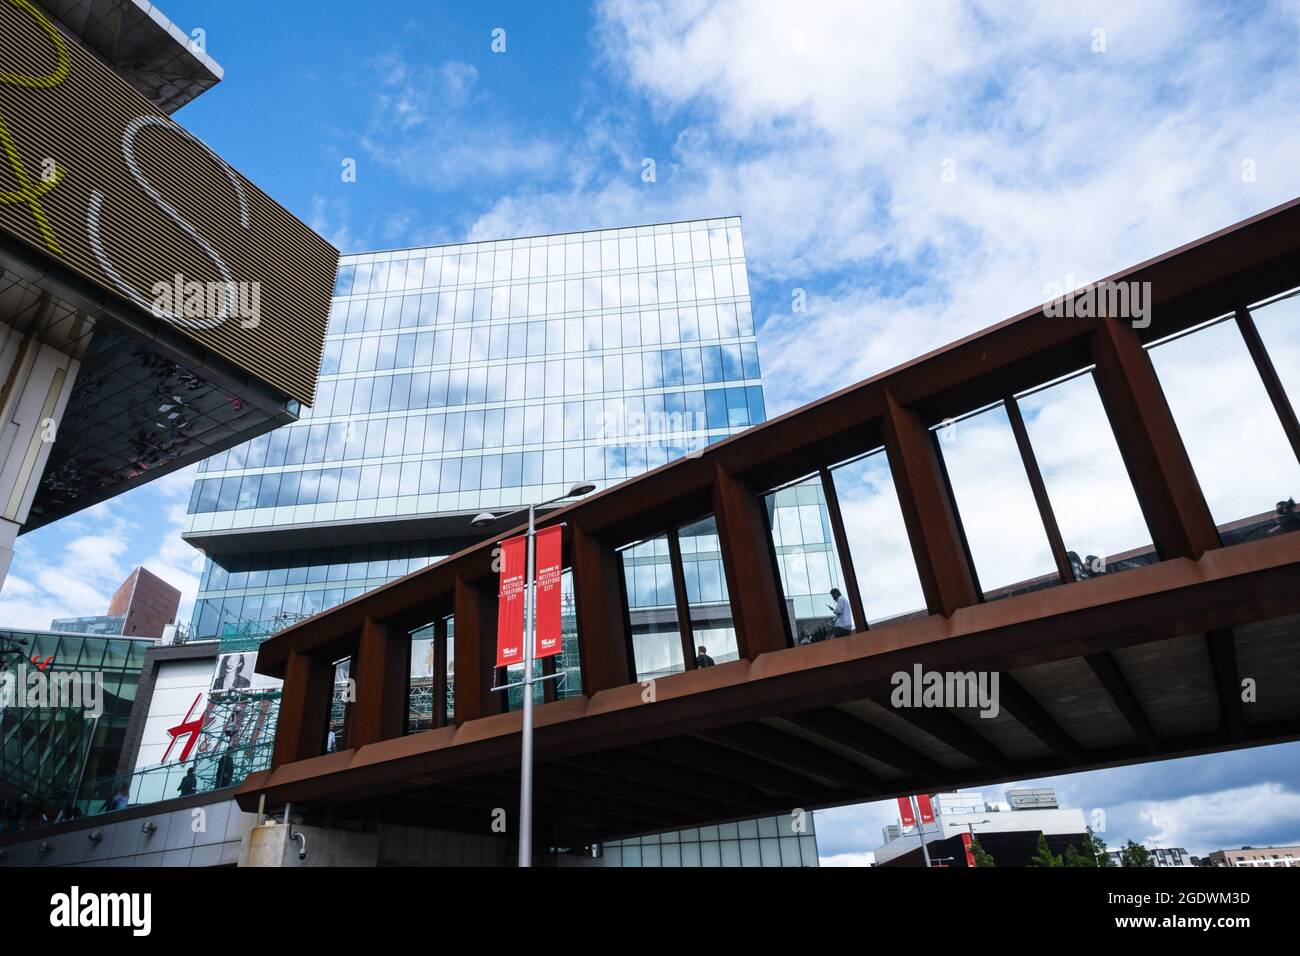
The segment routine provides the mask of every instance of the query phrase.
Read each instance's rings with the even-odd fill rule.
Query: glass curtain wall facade
[[[30,817],[52,820],[79,800],[109,797],[109,793],[91,792],[94,780],[116,770],[147,650],[154,644],[153,639],[70,635],[61,633],[1,631],[0,636],[0,779],[5,793],[21,797],[5,803],[3,819],[15,828]]]
[[[607,867],[655,868],[664,867],[702,868],[707,867],[818,867],[819,863],[813,813],[802,813],[736,821],[715,825],[627,838],[602,844],[601,865]]]
[[[728,218],[346,256],[341,260],[322,361],[317,403],[301,420],[205,460],[193,488],[184,535],[196,547],[231,532],[274,532],[275,543],[208,556],[192,620],[195,636],[253,640],[453,553],[472,541],[469,516],[557,497],[579,480],[605,487],[653,468],[766,419],[739,218]],[[735,641],[717,608],[727,601],[715,544],[709,557],[707,533],[681,531],[691,591],[723,661]],[[331,547],[285,547],[286,531],[339,529]],[[576,641],[566,640],[559,695],[580,693]],[[442,538],[412,533],[431,519],[461,530]],[[565,635],[572,635],[571,591],[567,591]],[[412,712],[412,727],[428,718]]]

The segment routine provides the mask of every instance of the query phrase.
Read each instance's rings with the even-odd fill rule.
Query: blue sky
[[[1241,8],[1168,0],[1134,4],[960,3],[859,4],[763,0],[513,3],[231,3],[212,0],[164,0],[161,7],[184,31],[201,30],[226,79],[175,117],[280,202],[347,251],[741,214],[771,412],[793,407],[1039,303],[1048,285],[1100,277],[1299,195],[1300,9],[1294,2]],[[1205,850],[1248,842],[1300,842],[1296,745],[1056,779],[1072,805],[1107,808],[1111,845],[1131,837]],[[44,626],[52,616],[98,612],[133,564],[144,563],[194,596],[200,564],[178,535],[191,477],[182,472],[22,538],[0,606],[4,624]],[[848,861],[874,846],[893,809],[877,805],[822,815],[822,853]],[[357,161],[356,183],[339,176],[346,159]],[[490,49],[496,28],[505,30],[505,53]],[[798,289],[807,297],[807,312],[791,310]],[[655,161],[655,182],[641,179],[646,159]]]

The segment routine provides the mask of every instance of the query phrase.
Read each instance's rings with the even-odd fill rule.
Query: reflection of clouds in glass
[[[1215,522],[1220,524],[1274,510],[1277,502],[1300,494],[1300,468],[1235,323],[1229,320],[1151,348],[1150,355]]]

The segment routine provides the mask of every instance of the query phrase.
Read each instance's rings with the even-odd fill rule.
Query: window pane
[[[635,674],[639,680],[680,672],[685,669],[672,580],[667,536],[660,536],[626,547],[621,551],[633,645]]]
[[[1085,373],[1024,396],[1017,401],[1076,579],[1150,563],[1156,558],[1144,518],[1092,376]]]
[[[999,405],[941,428],[936,435],[947,470],[980,585],[987,600],[1059,583],[1056,567],[1005,408]]]
[[[739,657],[715,519],[710,517],[683,527],[678,532],[693,637],[698,660],[700,648],[716,665]]]
[[[794,641],[819,640],[829,636],[833,611],[830,589],[843,589],[843,577],[834,545],[820,477],[813,475],[796,483],[766,494],[765,501],[779,573]]]
[[[1231,526],[1239,522],[1248,526],[1271,523],[1278,502],[1300,495],[1300,468],[1234,321],[1223,321],[1151,347],[1149,353],[1212,515],[1222,532],[1239,531]]]
[[[844,524],[854,571],[869,626],[893,619],[925,615],[926,605],[887,458],[882,449],[855,460],[835,467],[831,473]]]

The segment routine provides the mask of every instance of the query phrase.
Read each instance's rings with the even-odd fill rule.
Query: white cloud
[[[875,862],[874,854],[869,852],[849,852],[819,857],[819,865],[823,867],[873,867]]]
[[[414,62],[396,50],[377,59],[371,66],[378,79],[370,121],[359,142],[369,157],[404,180],[437,191],[452,190],[473,179],[521,176],[531,179],[548,179],[561,169],[561,153],[557,145],[541,137],[524,134],[479,88],[477,70],[471,65],[451,60],[431,67]]]
[[[643,185],[628,162],[638,151],[625,141],[614,145],[602,123],[569,149],[570,180],[513,189],[470,229],[474,238],[736,213],[744,215],[750,268],[763,294],[755,295],[772,406],[781,411],[1043,301],[1047,282],[1097,278],[1278,203],[1300,191],[1300,132],[1289,119],[1300,89],[1294,8],[1273,7],[1249,18],[1180,3],[1071,5],[942,3],[895,5],[668,0],[650,5],[612,0],[599,8],[598,29],[604,64],[663,125],[679,130],[670,156],[658,156],[659,182]],[[790,288],[806,288],[814,307],[801,316],[789,313]],[[1256,162],[1258,181],[1241,181],[1246,158]],[[1092,52],[1096,28],[1105,29],[1106,52]],[[955,163],[956,182],[941,180],[948,159]]]

